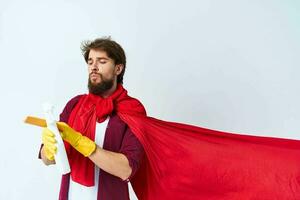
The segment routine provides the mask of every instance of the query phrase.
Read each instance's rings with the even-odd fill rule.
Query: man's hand
[[[42,143],[44,144],[43,149],[45,151],[43,151],[46,158],[51,161],[54,161],[54,155],[56,154],[57,150],[56,142],[58,142],[55,139],[55,135],[47,128],[43,128],[42,135]]]
[[[63,139],[76,149],[76,150],[82,154],[86,157],[91,155],[95,150],[96,149],[96,145],[94,141],[90,140],[88,137],[84,136],[80,133],[71,128],[69,125],[63,122],[57,122],[57,126]]]

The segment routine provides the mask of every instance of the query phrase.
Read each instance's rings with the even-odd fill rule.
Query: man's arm
[[[124,154],[110,151],[103,149],[98,146],[97,146],[96,150],[89,156],[89,159],[94,162],[95,166],[96,165],[103,170],[111,174],[120,178],[125,181],[131,174],[132,170],[129,164],[129,162],[127,158]]]
[[[126,180],[130,175],[132,171],[131,167],[129,166],[129,162],[127,158],[124,154],[105,150],[97,146],[97,147],[94,153],[92,153],[89,157],[94,163],[96,165],[100,168],[109,173],[122,179],[122,180]],[[40,155],[42,160],[45,165],[52,165],[56,164],[54,160],[50,160],[45,156],[44,147],[43,145],[40,152],[42,153]]]
[[[67,142],[74,148],[83,155],[90,158],[98,167],[104,170],[109,173],[118,177],[125,181],[129,181],[134,175],[138,169],[144,155],[144,150],[141,144],[131,131],[129,128],[127,128],[123,138],[122,144],[120,150],[116,152],[105,150],[97,146],[94,141],[85,136],[71,128],[69,125],[63,122],[57,122],[57,125],[63,140]]]
[[[96,150],[89,157],[94,163],[96,165],[100,168],[109,173],[122,179],[122,180],[126,180],[131,174],[132,170],[129,164],[129,162],[127,158],[124,154],[120,153],[113,152],[111,151],[105,150],[97,146]],[[52,165],[56,164],[54,160],[50,160],[45,156],[44,147],[43,145],[40,152],[42,153],[40,155],[42,160],[45,165]]]

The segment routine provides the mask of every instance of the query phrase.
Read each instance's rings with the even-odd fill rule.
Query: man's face
[[[114,60],[108,57],[106,52],[101,50],[93,49],[91,49],[89,53],[88,62],[88,70],[89,74],[88,87],[90,92],[97,95],[100,95],[112,88],[116,81],[117,75],[119,74],[117,70],[115,65]]]

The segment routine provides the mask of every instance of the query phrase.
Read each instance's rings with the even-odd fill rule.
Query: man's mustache
[[[91,72],[89,76],[90,77],[93,75],[100,75],[98,76],[102,77],[102,74],[94,72]]]

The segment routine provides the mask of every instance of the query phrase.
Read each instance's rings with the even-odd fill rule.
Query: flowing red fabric
[[[149,117],[135,116],[124,114],[120,114],[121,118],[126,122],[142,144],[147,155],[140,169],[131,182],[138,198],[142,200],[163,199],[193,200],[197,199],[222,200],[285,200],[300,199],[300,141],[296,140],[266,137],[262,137],[228,133],[184,124],[164,121]]]
[[[267,200],[300,199],[300,141],[296,140],[235,134],[218,131],[185,124],[164,121],[146,116],[142,105],[138,101],[127,96],[127,90],[126,94],[117,100],[114,107],[120,117],[129,127],[143,145],[146,155],[139,169],[131,181],[134,190],[138,198],[142,200],[171,199],[178,199],[192,200],[196,199],[225,200],[243,200],[252,199]]]

